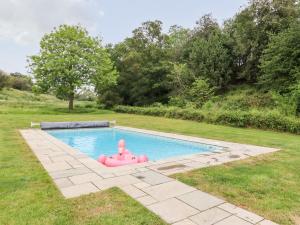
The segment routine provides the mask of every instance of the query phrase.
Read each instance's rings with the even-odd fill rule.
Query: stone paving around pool
[[[273,225],[276,224],[262,217],[226,202],[223,200],[189,186],[167,176],[176,173],[225,163],[279,150],[277,149],[199,138],[153,131],[124,127],[117,127],[123,129],[191,141],[220,146],[225,148],[219,151],[178,157],[170,159],[133,165],[111,168],[106,167],[102,165],[95,160],[75,149],[65,144],[42,130],[36,129],[32,129],[20,130],[21,134],[62,193],[67,198],[71,198],[86,194],[92,193],[107,189],[115,186],[119,187],[129,195],[170,224],[179,225],[250,225],[254,224],[261,225]]]

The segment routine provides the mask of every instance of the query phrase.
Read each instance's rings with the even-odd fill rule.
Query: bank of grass
[[[177,179],[203,190],[219,196],[235,204],[255,212],[281,224],[299,224],[300,206],[300,136],[285,133],[237,128],[180,120],[157,117],[121,114],[101,110],[83,113],[78,112],[70,113],[60,110],[62,106],[47,103],[42,106],[31,111],[16,107],[12,109],[8,107],[0,112],[0,175],[1,179],[0,186],[0,224],[152,224],[164,224],[161,220],[117,189],[112,189],[108,191],[81,197],[66,201],[61,195],[43,168],[19,135],[17,129],[29,127],[30,121],[62,121],[95,120],[105,119],[112,120],[116,119],[120,125],[177,133],[229,141],[281,148],[282,150],[278,152],[214,167],[192,171],[188,173],[174,175]],[[9,114],[6,110],[11,110]]]

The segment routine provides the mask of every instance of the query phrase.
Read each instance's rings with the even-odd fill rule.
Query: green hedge
[[[300,134],[300,119],[295,118],[291,117],[287,117],[275,112],[264,112],[254,111],[250,112],[242,111],[221,111],[210,113],[205,112],[200,110],[190,109],[184,109],[173,107],[143,107],[121,106],[117,106],[113,108],[116,112],[134,114],[157,116],[171,118],[190,120],[196,121],[200,122],[200,121],[217,124],[228,125],[238,127],[250,127],[262,129],[267,129],[279,131],[289,132],[293,133]]]

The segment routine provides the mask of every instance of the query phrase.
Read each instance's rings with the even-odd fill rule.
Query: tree
[[[46,34],[42,39],[40,43],[40,51],[38,55],[31,56],[29,59],[29,66],[36,80],[36,84],[39,90],[43,92],[52,91],[59,97],[69,100],[69,110],[73,109],[74,94],[84,85],[93,85],[99,95],[107,86],[115,84],[117,76],[118,75],[110,59],[110,57],[106,50],[102,47],[99,39],[91,37],[85,29],[79,25],[75,26],[62,25],[53,30],[50,34]]]
[[[176,95],[183,96],[187,92],[191,85],[195,80],[196,78],[189,68],[188,67],[186,63],[172,63],[172,68],[170,74],[167,76],[171,91],[171,95],[176,96]]]
[[[117,91],[123,100],[123,104],[136,105],[148,105],[157,102],[167,103],[169,91],[166,78],[170,71],[170,65],[166,48],[166,42],[167,36],[162,31],[162,23],[159,21],[149,21],[144,23],[133,31],[133,36],[116,45],[109,50],[116,65],[116,67],[120,74],[118,81]]]
[[[15,89],[29,91],[33,90],[32,89],[32,85],[33,85],[31,77],[27,75],[22,74],[18,72],[14,72],[16,73],[10,73],[9,80],[8,82],[10,87],[14,88]]]
[[[198,25],[194,28],[192,37],[187,47],[186,54],[186,62],[194,75],[195,79],[196,78],[206,79],[211,85],[216,87],[219,90],[225,90],[231,80],[232,72],[232,68],[233,60],[231,56],[230,49],[227,45],[228,40],[226,35],[222,31],[215,20],[209,15],[206,15],[197,22]]]
[[[188,90],[187,95],[187,100],[194,103],[197,108],[199,108],[203,106],[203,104],[211,98],[214,92],[214,88],[211,88],[207,82],[205,80],[201,79],[197,79],[192,85],[190,89]]]
[[[170,27],[166,42],[169,60],[176,63],[181,62],[182,62],[184,50],[188,42],[191,35],[191,31],[192,30],[181,27],[181,26],[174,25]]]
[[[262,53],[270,41],[270,37],[288,28],[291,23],[299,18],[299,7],[298,0],[250,0],[249,5],[239,13],[232,19],[226,22],[225,26],[225,30],[231,38],[233,50],[235,58],[234,73],[237,74],[236,79],[250,83],[255,83],[260,75],[259,63]]]
[[[273,88],[280,92],[287,92],[294,88],[292,87],[300,81],[300,23],[296,22],[292,27],[272,38],[268,46],[265,50],[263,54],[261,59],[261,63],[260,67],[262,71],[262,75],[259,80],[260,84],[261,84],[268,88]]]

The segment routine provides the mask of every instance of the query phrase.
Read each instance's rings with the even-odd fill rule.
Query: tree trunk
[[[69,96],[69,111],[73,110],[74,106],[73,108],[74,97],[74,93],[71,93]]]

